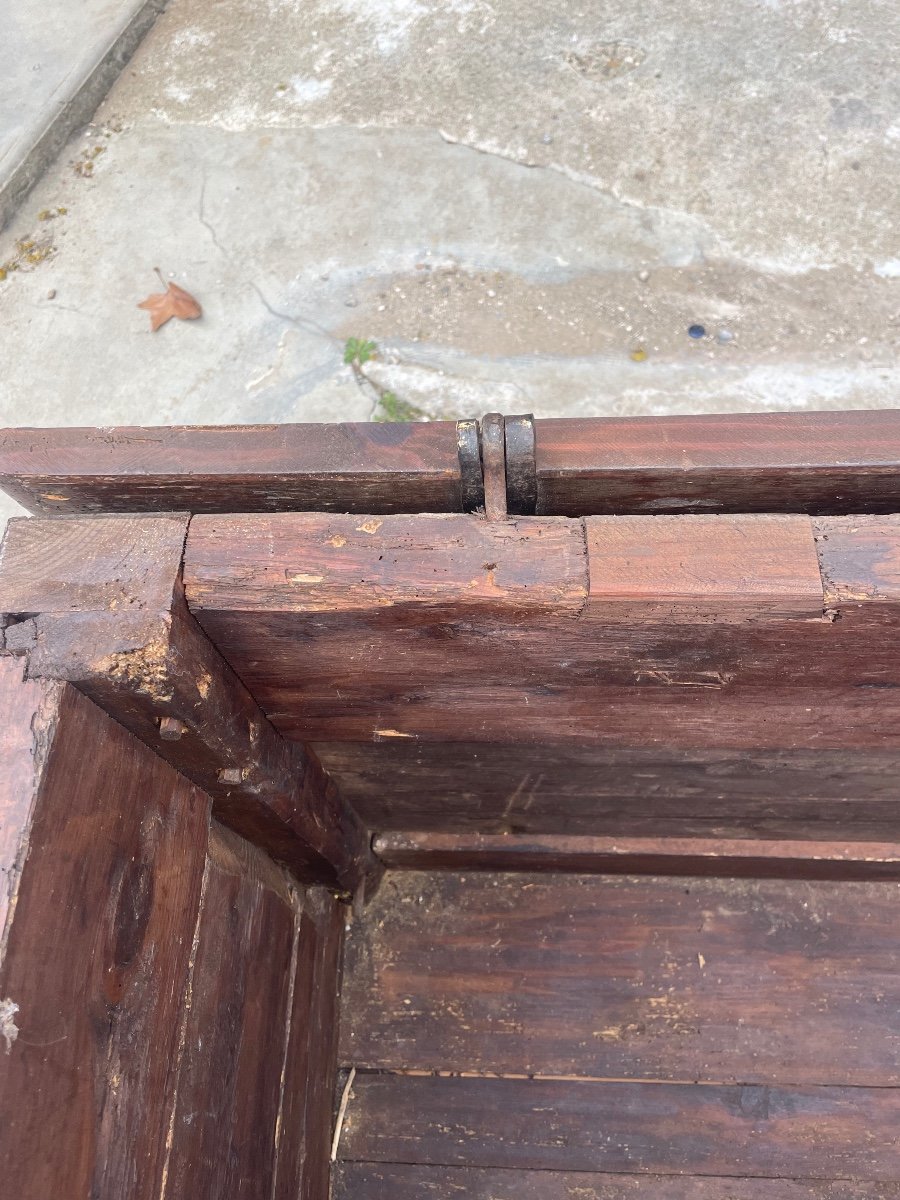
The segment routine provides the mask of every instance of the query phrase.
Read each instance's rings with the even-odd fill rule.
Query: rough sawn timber
[[[69,680],[211,796],[219,819],[290,867],[298,879],[353,891],[374,868],[366,831],[311,751],[278,735],[253,698],[186,610],[181,583],[181,561],[189,517],[180,513],[164,515],[54,518],[10,521],[0,560],[0,608],[11,622],[4,633],[7,651],[26,655],[28,677]],[[160,721],[173,719],[185,728],[181,737],[161,736]]]

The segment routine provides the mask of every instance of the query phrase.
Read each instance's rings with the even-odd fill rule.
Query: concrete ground
[[[166,0],[49,0],[6,0],[0,11],[0,31],[3,37],[3,69],[0,75],[0,226],[16,210],[26,193],[74,132],[80,130],[104,97],[126,61],[154,21]]]
[[[86,132],[64,150],[0,240],[1,424],[219,423],[359,419],[388,415],[473,416],[493,408],[550,416],[894,406],[898,400],[900,311],[900,72],[900,9],[894,0],[690,0],[677,6],[662,0],[253,0],[171,0]],[[154,266],[196,295],[205,310],[200,321],[172,321],[154,335],[137,302],[159,288]],[[347,337],[373,339],[380,349],[361,382],[342,361]]]

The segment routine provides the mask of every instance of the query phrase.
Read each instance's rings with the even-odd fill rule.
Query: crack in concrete
[[[662,218],[680,218],[702,227],[712,240],[719,242],[718,235],[700,218],[685,210],[648,205],[623,197],[611,187],[603,184],[594,177],[557,163],[538,163],[529,159],[522,159],[497,147],[456,137],[444,129],[437,129],[439,136],[447,144],[457,146],[475,153],[496,158],[530,170],[548,172],[560,175],[568,181],[605,197],[626,208],[637,212],[657,215]],[[701,248],[696,247],[701,260],[705,255]]]
[[[198,218],[200,222],[207,230],[214,245],[227,261],[231,262],[230,254],[220,242],[214,227],[205,214],[205,206],[206,190],[208,182],[208,173],[203,166],[198,206]]]

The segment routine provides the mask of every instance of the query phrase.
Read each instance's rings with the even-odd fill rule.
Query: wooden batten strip
[[[373,844],[377,856],[390,868],[421,870],[464,870],[550,872],[739,878],[847,880],[900,880],[900,843],[738,839],[665,838],[607,838],[583,836],[419,832],[389,832],[378,835]]]
[[[377,513],[461,510],[462,497],[455,422],[393,424],[372,423],[122,428],[7,429],[0,432],[0,486],[33,513],[136,512],[188,511],[196,513],[306,510]]]
[[[536,421],[536,452],[539,514],[554,515],[769,512],[774,513],[890,513],[900,510],[900,410],[844,412],[727,414],[630,418],[546,419]]]

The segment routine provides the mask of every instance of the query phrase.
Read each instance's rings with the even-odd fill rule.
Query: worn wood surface
[[[176,1081],[177,1099],[172,1119],[172,1143],[167,1165],[167,1196],[263,1197],[271,1194],[275,1163],[276,1126],[280,1110],[284,1041],[287,1034],[295,915],[286,886],[261,855],[241,856],[232,849],[232,837],[212,827],[192,972]]]
[[[178,1054],[172,1065],[176,1100],[168,1128],[165,1200],[191,1196],[327,1200],[334,1062],[316,1049],[319,1044],[334,1047],[337,1034],[336,994],[338,986],[342,905],[318,888],[299,892],[287,874],[256,848],[212,822],[200,913],[195,933],[187,1002],[180,1029]],[[326,1131],[316,1127],[316,1120],[327,1122]],[[306,1119],[307,1107],[316,1119]]]
[[[900,881],[900,843],[838,842],[738,839],[697,839],[673,837],[605,839],[587,836],[420,832],[387,832],[376,836],[372,847],[385,866],[418,870],[563,872],[640,875],[669,875],[720,878],[748,878]]]
[[[388,1070],[404,1069],[759,1084],[897,1086],[900,1081],[900,972],[894,927],[899,888],[896,883],[845,883],[423,872],[391,872],[364,917],[349,934],[343,999],[342,1060],[345,1065]]]
[[[17,854],[20,872],[0,973],[0,1058],[0,1175],[3,1193],[19,1200],[45,1200],[50,1196],[158,1199],[164,1170],[165,1129],[172,1100],[170,1066],[177,1049],[178,1029],[198,904],[209,809],[209,799],[75,689],[23,683],[14,677],[21,664],[6,659],[0,671],[3,710],[14,715],[5,726],[3,769],[5,795],[18,800],[4,812],[4,824],[34,807]]]
[[[311,743],[354,807],[374,828],[639,835],[831,837],[890,840],[899,816],[893,779],[900,764],[900,522],[897,517],[718,516],[540,519],[493,523],[466,516],[344,518],[285,515],[195,518],[187,545],[185,583],[192,610],[284,735]]]
[[[323,510],[375,513],[459,511],[462,505],[455,422],[430,423],[85,429],[7,429],[0,434],[0,485],[33,512],[84,512],[184,510],[195,512]],[[890,512],[899,509],[900,416],[892,410],[858,412],[777,413],[622,419],[541,419],[535,422],[538,513],[575,516],[629,512]]]
[[[610,513],[764,512],[813,513],[897,512],[900,508],[900,412],[891,409],[856,412],[735,414],[599,419],[542,419],[535,422],[539,514],[575,516]]]
[[[6,942],[8,914],[14,907],[22,872],[27,858],[31,824],[45,765],[46,755],[53,741],[60,700],[61,685],[50,682],[23,680],[23,665],[14,659],[0,657],[0,964]]]
[[[68,679],[212,796],[218,817],[289,865],[299,878],[354,890],[371,867],[367,835],[353,810],[344,802],[313,752],[280,738],[248,691],[186,610],[179,574],[188,518],[175,514],[140,517],[79,517],[11,521],[4,543],[0,568],[0,610],[24,620],[5,629],[7,649],[26,655],[29,676]],[[182,736],[172,737],[172,720],[185,728]]]
[[[0,486],[33,513],[185,511],[202,513],[301,510],[377,512],[460,511],[461,502],[455,421],[405,424],[387,423],[266,425],[203,427],[8,429],[0,432]]]
[[[794,618],[821,619],[823,607],[823,590],[810,519],[802,515],[749,515],[593,517],[584,520],[590,571],[587,617],[603,621],[689,623],[696,621],[730,623],[745,620],[760,622]]]
[[[896,1200],[900,1195],[900,1184],[847,1181],[754,1179],[603,1174],[594,1173],[464,1168],[444,1166],[342,1162],[335,1173],[335,1200],[456,1200],[463,1196],[471,1200]]]
[[[316,742],[316,751],[364,819],[378,830],[462,831],[522,834],[569,834],[615,837],[686,837],[886,840],[895,837],[900,817],[896,787],[898,756],[894,751],[814,750],[781,751],[718,749],[675,750],[666,746],[640,748],[562,743],[437,742],[382,733],[371,741]]]
[[[329,1191],[333,1104],[337,1067],[337,1047],[344,919],[344,908],[323,891],[308,891],[296,927],[295,965],[288,1039],[285,1049],[281,1112],[279,1118],[273,1200],[327,1200]]]
[[[563,1171],[600,1171],[723,1176],[834,1178],[896,1182],[900,1174],[900,1142],[895,1135],[900,1114],[900,1090],[875,1088],[719,1087],[688,1084],[464,1078],[362,1073],[356,1077],[342,1137],[342,1157],[353,1160]]]

